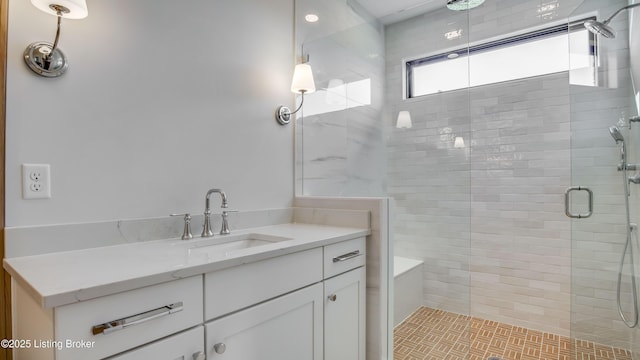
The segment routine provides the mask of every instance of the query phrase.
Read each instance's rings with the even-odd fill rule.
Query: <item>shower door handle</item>
[[[569,187],[565,192],[565,213],[568,217],[581,219],[590,217],[593,213],[593,191],[586,187],[576,186],[578,187]],[[588,212],[584,214],[572,214],[570,207],[570,193],[573,191],[586,191],[588,194]]]

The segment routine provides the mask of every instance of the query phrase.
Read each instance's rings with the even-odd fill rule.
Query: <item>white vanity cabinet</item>
[[[171,360],[250,360],[267,359],[290,360],[365,360],[365,236],[353,239],[304,247],[296,251],[278,249],[265,255],[259,254],[252,258],[239,257],[229,264],[205,270],[198,275],[188,274],[183,278],[85,300],[81,288],[74,293],[78,301],[48,308],[28,288],[13,280],[14,338],[50,341],[21,349],[14,349],[14,360],[76,360],[99,359],[122,360],[148,359]],[[67,341],[90,344],[84,347],[70,346]]]
[[[323,290],[321,282],[305,288],[211,322],[207,323],[206,328],[207,359],[241,360],[264,359],[293,360],[322,360],[322,336]]]
[[[205,314],[208,319],[214,319],[206,324],[206,339],[207,359],[243,360],[258,359],[301,360],[365,360],[365,238],[358,238],[322,247],[220,271],[205,275]]]

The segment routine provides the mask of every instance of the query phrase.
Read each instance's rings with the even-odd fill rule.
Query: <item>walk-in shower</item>
[[[629,264],[630,253],[640,255],[635,228],[625,250],[628,228],[620,177],[625,167],[631,222],[639,223],[640,193],[628,180],[637,173],[632,164],[640,163],[640,127],[628,128],[628,116],[636,114],[629,65],[636,41],[630,45],[628,30],[640,28],[629,16],[637,16],[640,8],[624,12],[640,0],[423,0],[296,0],[298,50],[312,53],[317,85],[343,83],[342,100],[337,106],[327,91],[318,91],[304,107],[304,114],[296,120],[296,194],[315,196],[386,196],[394,199],[389,231],[395,256],[421,261],[422,284],[411,289],[423,292],[418,317],[402,338],[396,338],[395,360],[421,358],[485,360],[493,356],[505,359],[631,359],[631,350],[640,353],[640,313],[640,293],[630,290],[640,285],[640,258]],[[567,187],[593,190],[593,216],[564,217],[562,198]],[[509,70],[531,70],[531,64],[568,64],[562,70],[554,67],[533,75],[495,79]],[[321,4],[332,12],[317,24],[306,23],[303,16]],[[570,204],[579,216],[589,208],[585,192],[574,192]],[[398,113],[411,114],[412,128],[396,128]],[[619,307],[616,303],[620,255],[624,253]],[[525,53],[522,49],[532,49],[523,61],[508,61],[507,56]],[[611,119],[625,118],[625,125],[609,130]],[[594,35],[587,27],[608,29],[610,34]],[[631,284],[630,265],[639,268]],[[624,314],[627,325],[619,318],[618,309]],[[463,11],[450,11],[455,4]]]

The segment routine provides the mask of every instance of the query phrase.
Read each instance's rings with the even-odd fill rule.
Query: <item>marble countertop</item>
[[[292,223],[239,230],[230,235],[218,235],[207,239],[196,237],[190,240],[170,239],[109,246],[5,259],[4,267],[16,282],[20,284],[45,308],[56,307],[177,279],[184,278],[330,244],[371,234],[369,229]],[[235,250],[203,251],[207,246],[224,243],[241,238],[246,238],[249,233],[286,239],[253,247]]]

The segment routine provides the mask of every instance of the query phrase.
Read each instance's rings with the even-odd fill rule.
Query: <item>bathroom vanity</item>
[[[14,359],[120,359],[194,359],[365,360],[365,346],[366,236],[370,234],[370,229],[290,223],[243,230],[230,235],[190,240],[161,240],[6,259],[4,266],[12,276],[13,294],[14,338],[26,341],[14,349]]]

